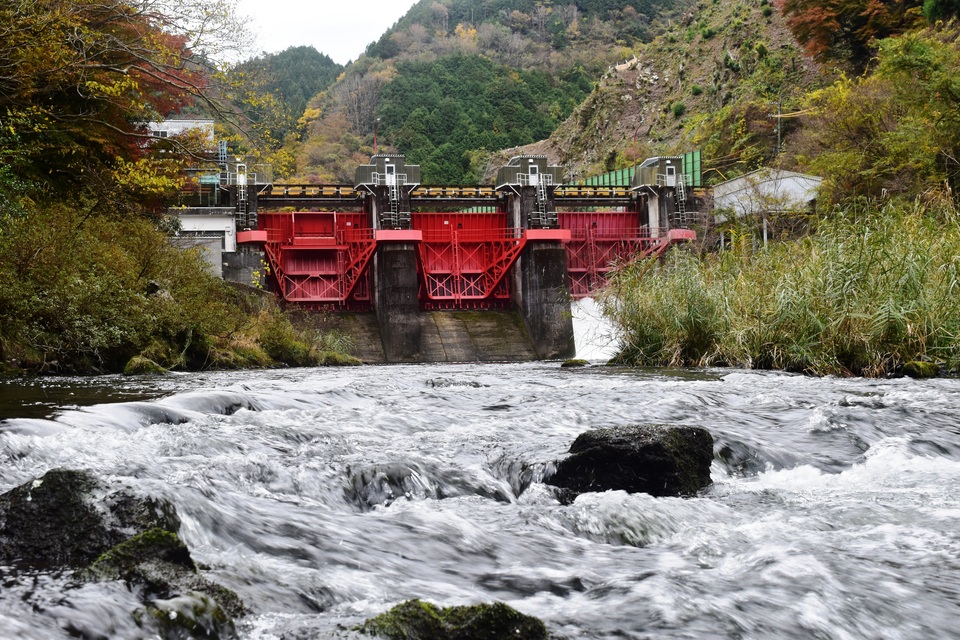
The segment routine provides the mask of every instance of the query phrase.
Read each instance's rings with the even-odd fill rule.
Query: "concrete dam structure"
[[[561,167],[549,166],[543,156],[517,156],[499,170],[494,186],[422,186],[419,165],[407,165],[402,155],[381,153],[357,169],[354,185],[311,185],[239,184],[226,188],[230,207],[237,213],[236,251],[223,253],[224,277],[249,282],[263,273],[266,285],[286,304],[335,313],[330,325],[353,338],[357,356],[368,362],[432,362],[548,360],[574,357],[575,349],[570,303],[602,286],[615,265],[644,256],[658,256],[672,245],[695,237],[688,227],[696,199],[691,187],[699,182],[681,157],[652,159],[639,166],[631,186],[563,185]]]

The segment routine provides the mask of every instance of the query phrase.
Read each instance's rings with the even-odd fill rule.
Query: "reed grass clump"
[[[901,372],[906,362],[929,362],[954,373],[960,366],[960,214],[950,203],[889,203],[880,208],[863,205],[836,210],[820,220],[815,235],[758,247],[744,234],[722,252],[700,255],[688,250],[676,250],[663,262],[635,262],[618,271],[601,298],[606,313],[623,332],[619,363],[649,366],[727,366],[795,371],[818,375],[858,375],[876,377]]]

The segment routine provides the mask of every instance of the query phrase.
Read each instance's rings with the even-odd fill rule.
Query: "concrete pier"
[[[527,326],[532,344],[539,359],[564,359],[574,357],[576,352],[568,285],[566,251],[560,241],[528,241],[515,269],[514,301]]]
[[[380,245],[374,258],[373,270],[374,276],[374,304],[380,327],[386,362],[422,362],[420,312],[418,294],[418,283],[416,263],[416,244],[412,242],[388,242]]]

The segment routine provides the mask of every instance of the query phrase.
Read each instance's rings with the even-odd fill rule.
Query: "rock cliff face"
[[[713,457],[713,438],[707,430],[700,427],[660,425],[638,425],[595,430],[579,435],[570,448],[570,456],[560,461],[554,474],[546,478],[545,482],[559,488],[561,501],[570,502],[580,493],[613,490],[647,493],[654,496],[688,496],[711,484],[710,467]]]

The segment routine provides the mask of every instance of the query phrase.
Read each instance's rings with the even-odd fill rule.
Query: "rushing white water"
[[[597,302],[592,298],[585,298],[571,302],[571,306],[576,348],[578,358],[594,362],[605,362],[615,356],[618,350],[620,335],[617,328],[603,315]]]
[[[349,628],[407,598],[420,597],[446,606],[500,600],[543,620],[556,638],[955,638],[960,578],[960,382],[815,378],[734,370],[642,371],[595,367],[572,370],[548,363],[507,365],[398,366],[179,375],[154,378],[6,382],[0,396],[47,384],[44,409],[57,405],[53,416],[40,419],[31,408],[0,424],[0,492],[56,467],[86,468],[103,477],[123,480],[175,503],[183,521],[181,535],[209,578],[236,591],[252,612],[239,623],[240,637],[255,639],[358,637]],[[584,495],[566,507],[538,480],[547,463],[562,456],[576,435],[591,428],[648,422],[703,425],[717,440],[712,486],[694,499],[657,498],[614,492]],[[133,619],[137,599],[120,583],[80,584],[67,575],[21,574],[0,567],[0,638],[141,637]],[[83,406],[106,388],[129,400]]]

